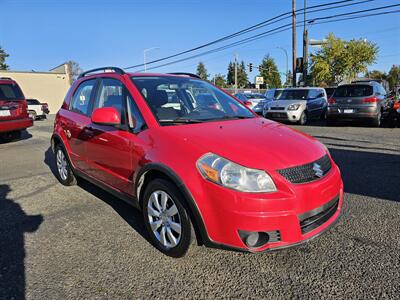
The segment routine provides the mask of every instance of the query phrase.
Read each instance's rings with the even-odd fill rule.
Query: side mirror
[[[98,108],[93,111],[91,119],[93,123],[101,125],[118,125],[121,123],[121,119],[119,114],[116,108],[112,107],[101,107],[103,108]]]

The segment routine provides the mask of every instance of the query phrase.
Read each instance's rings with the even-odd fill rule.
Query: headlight
[[[302,105],[298,104],[291,104],[288,106],[288,110],[292,110],[291,111],[299,109],[299,107]]]
[[[217,155],[212,153],[208,153],[201,157],[197,162],[197,167],[204,178],[222,186],[244,192],[273,192],[277,190],[272,178],[264,171],[260,170],[247,168],[230,161]]]

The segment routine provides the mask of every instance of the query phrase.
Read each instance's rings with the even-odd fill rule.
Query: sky
[[[11,55],[6,61],[12,70],[23,71],[27,70],[46,71],[68,60],[73,60],[79,63],[82,69],[87,69],[110,65],[124,67],[143,63],[143,50],[153,47],[157,48],[147,52],[148,61],[170,55],[206,43],[291,10],[291,0],[120,0],[0,0],[1,15],[0,22],[0,46]],[[400,64],[400,13],[332,23],[311,25],[309,31],[309,38],[320,40],[331,32],[343,39],[366,39],[379,45],[379,53],[377,62],[368,68],[388,71],[393,64]],[[283,48],[287,51],[289,58],[289,69],[291,69],[291,31],[286,31],[240,46],[157,69],[152,72],[195,72],[197,63],[202,60],[211,75],[218,73],[226,74],[228,64],[237,53],[239,59],[257,66],[265,55],[270,54],[276,61],[280,72],[286,72],[286,56]],[[399,3],[399,0],[375,0],[369,2],[344,8],[313,13],[309,17],[317,17]],[[297,29],[297,55],[302,56],[302,28]],[[251,33],[245,37],[265,31],[290,21],[286,20]],[[331,2],[336,0],[307,0],[308,6]],[[303,0],[297,0],[297,8],[303,8]],[[210,50],[225,44],[221,43],[202,50]],[[248,76],[252,80],[258,71],[254,71]],[[302,15],[298,15],[298,20],[302,20]],[[310,48],[311,53],[317,49]]]

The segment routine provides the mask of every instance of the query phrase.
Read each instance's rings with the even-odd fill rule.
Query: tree
[[[235,84],[235,63],[233,62],[229,62],[228,68],[227,79],[227,84],[232,86],[233,85]]]
[[[207,68],[206,70],[204,63],[200,62],[199,63],[197,66],[197,69],[196,73],[200,78],[204,80],[208,80],[208,76],[209,76],[207,72]]]
[[[372,70],[374,71],[369,71],[365,73],[365,77],[367,78],[374,79],[385,79],[387,78],[387,74],[385,74],[385,73],[378,70]]]
[[[273,58],[272,59],[268,53],[263,59],[259,67],[259,70],[260,74],[264,79],[264,84],[269,88],[278,88],[282,85],[279,72],[276,64]]]
[[[9,67],[5,62],[6,58],[10,55],[4,51],[6,50],[4,50],[0,45],[0,70],[8,70],[9,68]]]
[[[68,66],[69,72],[71,75],[70,84],[72,84],[74,80],[78,79],[77,78],[83,71],[79,64],[75,61],[71,60],[66,62]]]
[[[323,82],[329,85],[336,85],[345,80],[350,80],[356,77],[358,73],[367,71],[367,66],[375,62],[378,54],[378,48],[376,44],[365,40],[351,40],[347,42],[337,37],[331,33],[326,38],[327,41],[323,44],[321,49],[316,52],[316,54],[311,56],[311,73],[314,80],[317,84]]]
[[[215,76],[213,78],[213,83],[219,87],[226,87],[226,83],[225,76],[221,74],[217,73],[219,74],[215,74]]]
[[[391,91],[394,91],[396,87],[398,87],[400,84],[400,65],[393,65],[388,74],[387,79],[389,83],[389,87]]]
[[[238,88],[242,88],[247,87],[249,82],[248,81],[248,76],[246,70],[244,61],[240,61],[242,62],[238,65],[238,72],[237,77],[238,75]]]

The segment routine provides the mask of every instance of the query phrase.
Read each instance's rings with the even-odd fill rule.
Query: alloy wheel
[[[62,180],[65,181],[67,180],[68,176],[67,161],[65,156],[62,150],[60,149],[57,151],[56,160],[58,172]]]
[[[147,213],[150,227],[157,240],[166,248],[172,248],[178,245],[181,239],[182,233],[182,229],[181,218],[177,207],[173,199],[164,191],[156,190],[151,195],[147,207]]]

